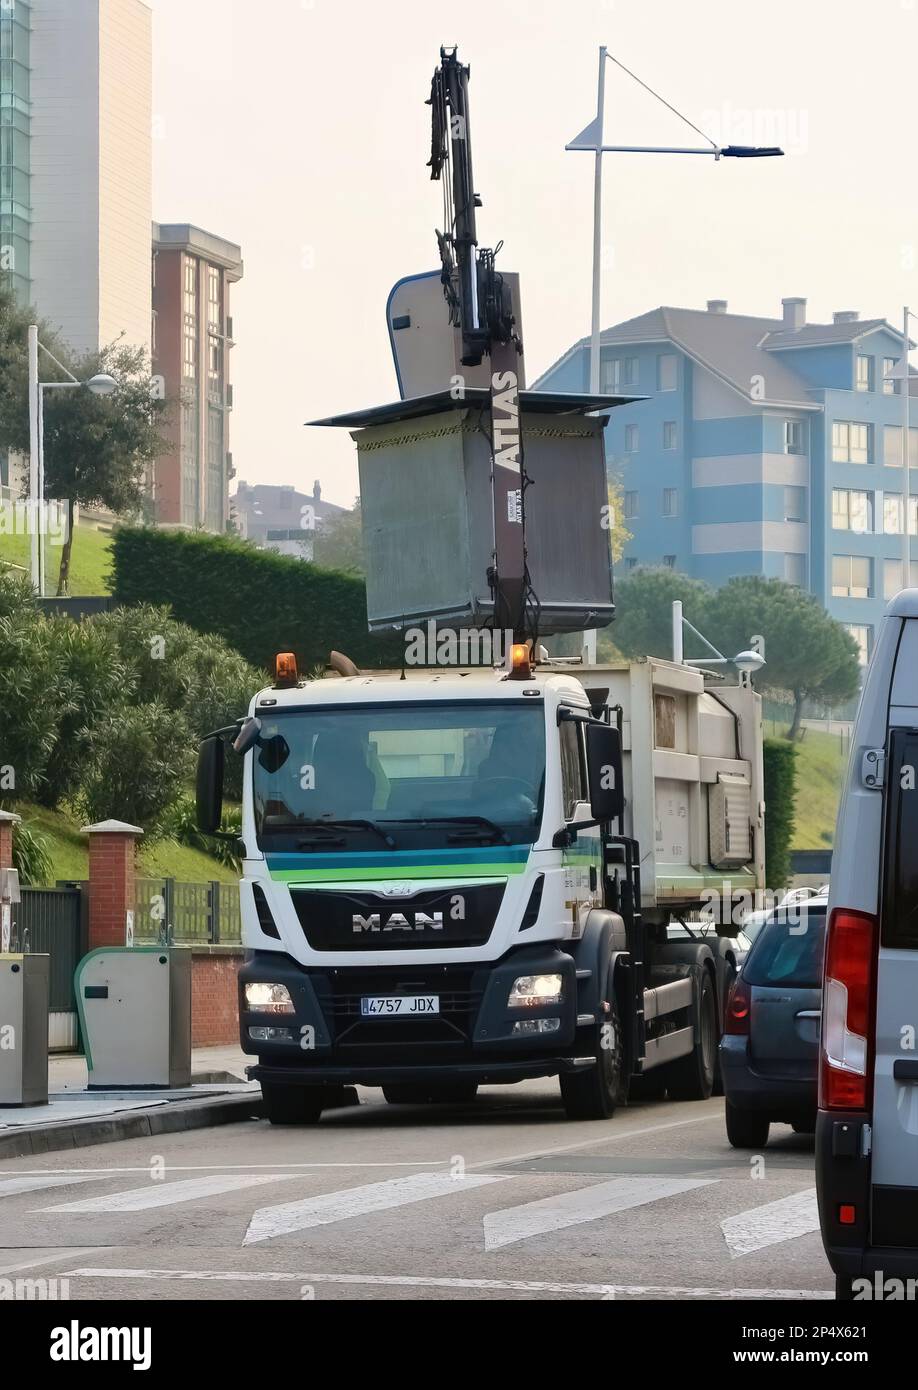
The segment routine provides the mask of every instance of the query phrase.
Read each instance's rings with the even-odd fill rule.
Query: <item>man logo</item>
[[[439,931],[443,930],[443,912],[436,912],[432,914],[417,912],[410,914],[412,921],[403,913],[396,912],[388,916],[383,924],[380,913],[374,913],[367,917],[355,913],[352,917],[352,932],[357,933],[368,932],[372,933],[397,931],[422,932],[428,929]]]
[[[391,897],[407,897],[417,891],[416,885],[410,882],[400,882],[380,886],[376,891],[381,895]]]

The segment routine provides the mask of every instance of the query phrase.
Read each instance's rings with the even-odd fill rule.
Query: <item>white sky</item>
[[[595,114],[597,51],[601,43],[720,143],[780,143],[790,152],[784,160],[746,161],[609,154],[605,160],[603,326],[663,303],[703,308],[707,298],[727,298],[731,312],[779,315],[782,296],[807,296],[809,319],[828,320],[836,308],[900,321],[904,301],[918,306],[918,197],[915,96],[918,85],[918,0],[568,0],[149,0],[154,13],[154,215],[158,221],[189,221],[242,244],[246,278],[235,288],[232,447],[239,476],[251,482],[287,482],[309,490],[317,477],[327,499],[350,505],[357,488],[356,457],[347,432],[303,429],[305,420],[397,398],[383,313],[389,288],[400,276],[435,268],[441,189],[429,181],[429,84],[441,43],[455,44],[472,70],[471,115],[481,243],[505,242],[500,264],[521,273],[527,370],[530,381],[589,328],[592,158],[563,148]],[[697,137],[610,65],[607,73],[606,136],[608,142],[697,144]]]

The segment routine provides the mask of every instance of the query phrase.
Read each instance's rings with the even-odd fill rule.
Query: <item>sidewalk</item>
[[[261,1111],[260,1087],[245,1079],[245,1067],[250,1061],[236,1045],[194,1049],[192,1055],[192,1086],[174,1090],[129,1091],[87,1090],[87,1069],[84,1057],[69,1054],[49,1058],[49,1103],[42,1107],[0,1107],[0,1158],[20,1156],[129,1138],[203,1127],[257,1117]]]

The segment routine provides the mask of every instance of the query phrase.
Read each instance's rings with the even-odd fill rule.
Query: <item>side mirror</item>
[[[224,743],[218,735],[211,735],[204,739],[199,746],[196,782],[196,817],[199,830],[210,835],[219,829],[222,817],[224,762]]]
[[[586,728],[587,767],[590,792],[591,815],[596,821],[603,822],[619,819],[624,812],[624,790],[622,740],[620,731],[614,726],[590,723]]]
[[[232,746],[234,751],[241,756],[258,743],[262,727],[260,719],[248,716],[242,724]]]

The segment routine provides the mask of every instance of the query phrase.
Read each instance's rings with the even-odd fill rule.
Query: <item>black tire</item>
[[[702,974],[701,991],[699,1002],[700,1036],[691,1053],[666,1067],[666,1086],[671,1100],[706,1100],[712,1095],[719,1037],[715,986],[709,972],[705,969]]]
[[[382,1087],[384,1097],[388,1104],[466,1104],[474,1100],[478,1090],[478,1084],[457,1082],[437,1084],[409,1083],[387,1085]]]
[[[272,1125],[311,1125],[319,1122],[323,1107],[323,1096],[320,1088],[262,1082],[261,1088],[265,1116]]]
[[[574,1120],[599,1120],[611,1118],[617,1107],[627,1102],[627,1080],[624,1041],[613,985],[610,978],[607,987],[610,1010],[594,1028],[596,1064],[587,1070],[562,1073],[559,1079],[562,1100],[567,1118]]]
[[[764,1149],[767,1144],[770,1126],[770,1120],[759,1112],[739,1109],[727,1101],[725,1105],[725,1114],[727,1138],[732,1147],[747,1149]]]
[[[733,963],[728,961],[725,966],[724,977],[723,1008],[720,1012],[720,1025],[718,1031],[719,1038],[723,1036],[726,1020],[726,1010],[733,984],[736,978],[737,972]],[[724,1086],[720,1050],[718,1045],[715,1058],[715,1072],[712,1093],[715,1097],[724,1095]]]

